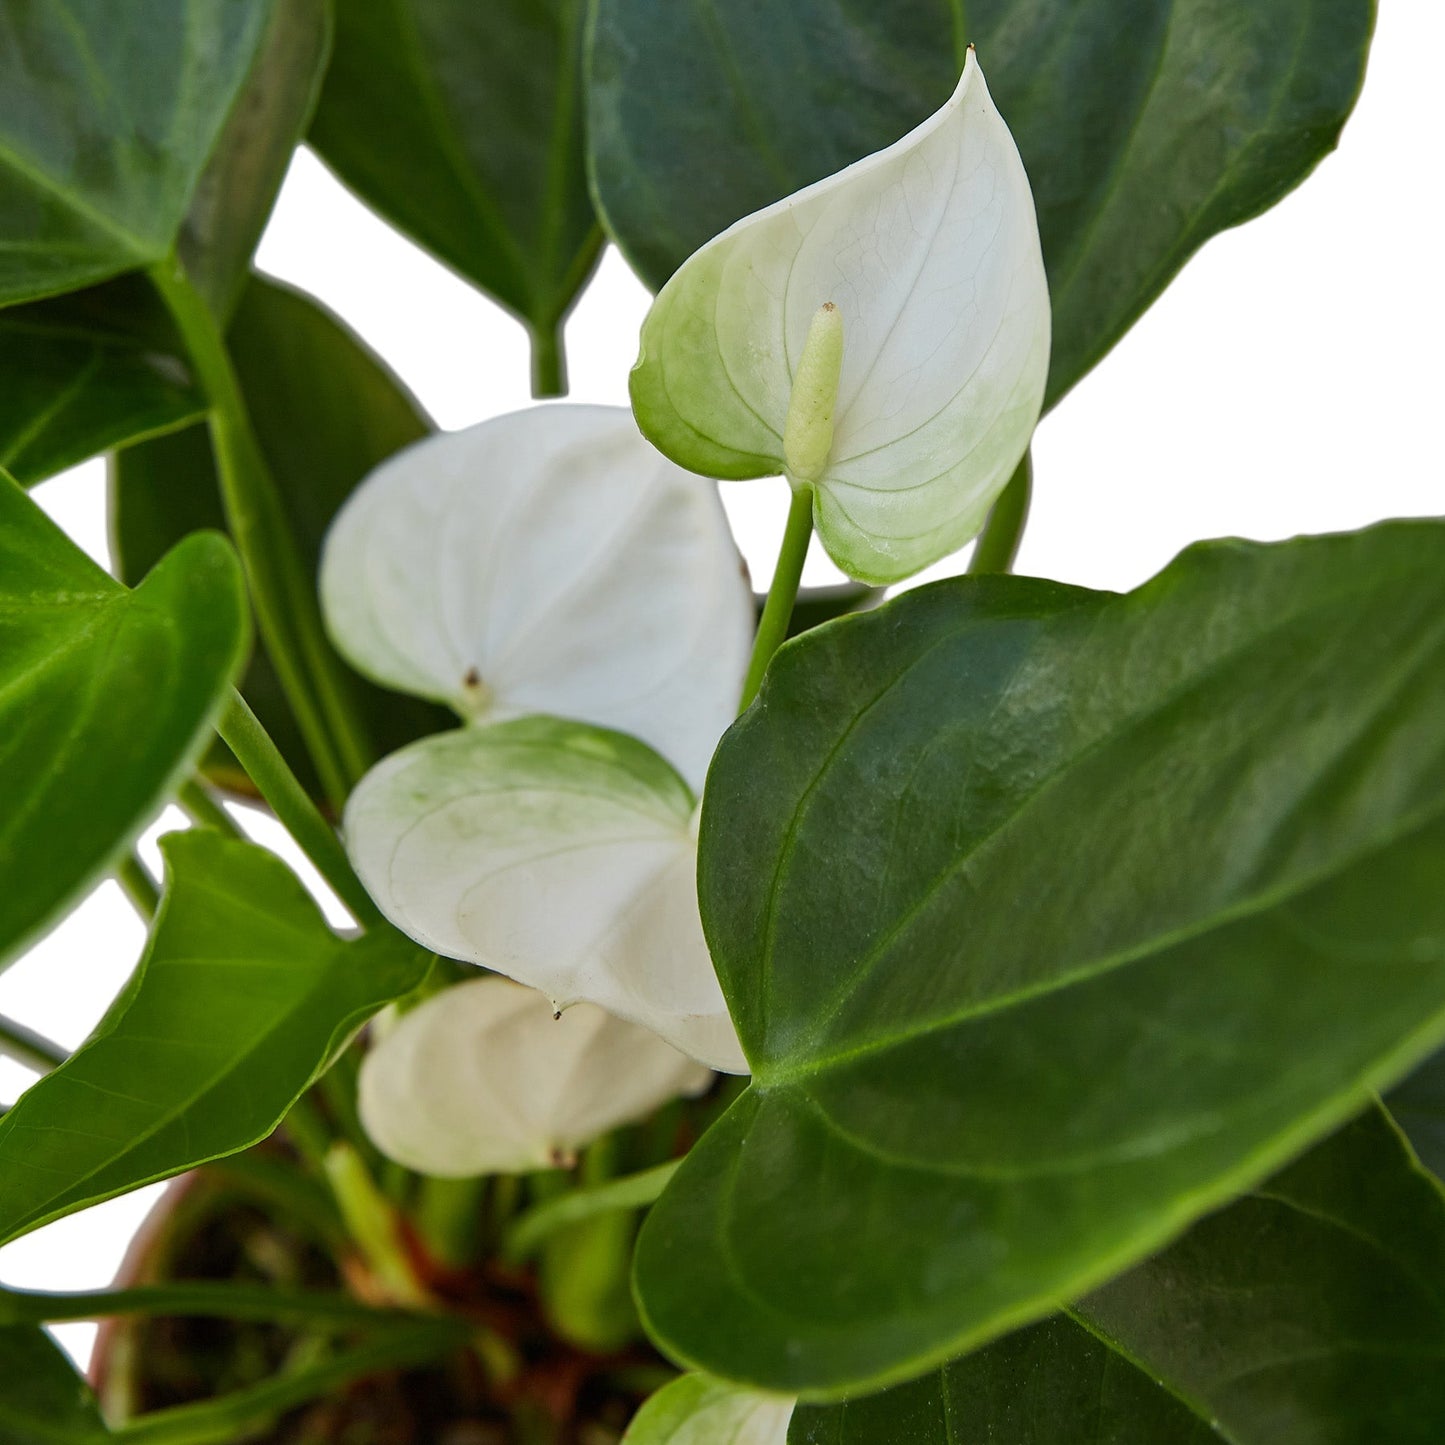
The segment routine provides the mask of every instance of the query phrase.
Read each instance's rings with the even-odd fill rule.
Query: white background
[[[1193,540],[1229,534],[1261,539],[1360,527],[1383,517],[1445,513],[1441,423],[1445,380],[1445,240],[1442,229],[1439,67],[1445,52],[1445,7],[1436,0],[1385,0],[1364,95],[1339,149],[1301,189],[1263,218],[1212,241],[1116,349],[1041,425],[1036,441],[1036,501],[1018,571],[1116,590],[1138,585]],[[298,155],[259,253],[261,267],[312,292],[345,317],[394,367],[443,427],[455,428],[529,404],[526,344],[520,326],[367,213],[308,152]],[[73,1048],[92,1027],[140,954],[143,931],[113,884],[106,884],[36,950],[0,978],[0,1009]],[[79,1289],[107,1284],[130,1233],[159,1191],[153,1188],[58,1223],[0,1250],[0,1279],[20,1286]],[[611,252],[567,327],[573,400],[622,404],[648,295]],[[723,491],[758,585],[766,585],[787,501],[783,482],[730,483]],[[102,464],[95,462],[44,485],[35,495],[91,554],[106,559]],[[0,1060],[0,1098],[12,1101],[31,1076]],[[82,1360],[94,1327],[79,1324],[56,1331]],[[815,547],[805,580],[820,583],[836,575]],[[928,578],[960,570],[963,555],[930,571]]]

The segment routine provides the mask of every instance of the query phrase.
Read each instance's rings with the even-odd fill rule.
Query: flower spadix
[[[648,1031],[590,1005],[581,1004],[557,1017],[545,996],[501,977],[484,977],[452,986],[403,1016],[367,1055],[360,1074],[359,1104],[362,1121],[375,1144],[394,1161],[429,1175],[455,1177],[553,1167],[569,1163],[576,1151],[609,1130],[644,1117],[667,1100],[705,1088],[712,1074]]]
[[[709,476],[734,479],[787,474],[796,486],[812,486],[816,528],[831,557],[851,576],[878,584],[900,580],[970,541],[1023,455],[1040,412],[1049,360],[1050,309],[1035,212],[1023,164],[970,50],[957,91],[942,109],[898,143],[735,224],[692,256],[662,289],[643,327],[641,353],[632,377],[633,408],[644,434],[676,462]]]
[[[352,795],[343,821],[351,860],[378,906],[401,930],[441,954],[482,965],[541,991],[558,1011],[584,999],[644,1026],[709,1066],[734,1073],[747,1070],[703,936],[696,894],[695,798],[686,783],[659,754],[629,736],[562,719],[535,717],[433,736],[393,754],[370,772]]]
[[[523,411],[419,442],[388,460],[364,482],[337,517],[325,545],[320,584],[327,623],[338,648],[364,673],[385,685],[443,702],[471,721],[497,721],[538,712],[566,716],[629,732],[652,744],[699,787],[714,746],[733,715],[751,640],[752,598],[715,488],[657,456],[624,408],[559,405]]]

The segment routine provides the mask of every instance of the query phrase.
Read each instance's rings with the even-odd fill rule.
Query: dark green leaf
[[[9,1240],[47,1221],[249,1146],[269,1134],[359,1025],[387,1002],[417,986],[431,959],[389,928],[349,942],[333,934],[295,876],[267,850],[204,830],[167,835],[162,844],[167,862],[167,888],[149,946],[124,998],[73,1058],[32,1087],[0,1122],[0,1241]]]
[[[165,259],[177,241],[209,160],[259,56],[265,53],[275,0],[125,0],[33,0],[0,10],[0,305],[71,290]]]
[[[100,1416],[92,1394],[67,1357],[39,1327],[20,1325],[0,1328],[0,1445],[95,1445],[111,1437]]]
[[[1123,598],[1008,576],[942,582],[783,646],[756,703],[724,738],[708,776],[698,884],[705,929],[755,1081],[688,1158],[642,1230],[636,1274],[644,1312],[661,1343],[689,1364],[765,1387],[827,1393],[903,1379],[1091,1288],[1257,1180],[1361,1106],[1367,1089],[1393,1082],[1445,1035],[1445,525],[1419,522],[1271,547],[1224,542],[1192,548],[1150,584]]]
[[[835,618],[872,608],[883,600],[886,589],[848,580],[843,583],[800,590],[789,622],[788,637],[799,635]],[[757,594],[756,602],[760,617],[766,597]]]
[[[258,436],[279,485],[307,566],[315,571],[326,526],[359,480],[394,451],[425,434],[428,424],[414,401],[378,359],[336,319],[302,294],[255,277],[244,293],[228,339]],[[124,451],[113,461],[111,477],[116,563],[123,578],[136,577],[188,530],[225,526],[206,429],[198,427]],[[258,645],[242,691],[298,774],[316,792],[314,769],[265,652]],[[455,721],[448,712],[358,681],[357,689],[381,753]],[[237,791],[251,791],[251,784],[219,743],[206,763],[215,780]]]
[[[946,101],[961,67],[964,41],[974,41],[993,96],[1016,137],[1034,188],[1054,308],[1054,351],[1048,397],[1056,401],[1111,347],[1205,239],[1266,209],[1302,179],[1332,146],[1357,94],[1373,22],[1373,0],[1260,0],[1244,6],[1205,0],[894,0],[599,0],[589,59],[589,118],[595,188],[610,231],[646,279],[659,286],[693,251],[734,221],[897,140]]]
[[[1119,1445],[1190,1445],[1223,1440],[1242,1445],[1434,1445],[1445,1428],[1445,1198],[1415,1162],[1382,1110],[1373,1109],[1246,1198],[1196,1225],[1180,1242],[1060,1316],[1016,1333],[913,1384],[846,1406],[800,1409],[790,1438],[805,1445],[939,1445],[954,1439],[1005,1445],[1070,1445],[1087,1440]]]
[[[347,184],[391,221],[526,321],[540,345],[547,345],[596,259],[602,241],[587,192],[582,134],[581,58],[582,0],[340,0],[335,53],[311,135],[312,143]]]
[[[0,310],[0,464],[24,485],[30,485],[111,448],[187,425],[204,414],[204,406],[163,311],[145,279],[128,276],[67,296]]]
[[[0,962],[8,962],[61,913],[128,847],[194,764],[245,653],[247,625],[241,574],[230,546],[214,533],[189,538],[166,556],[132,593],[91,562],[9,478],[0,473],[0,799]]]
[[[1440,1051],[1429,1058],[1389,1094],[1386,1100],[1390,1112],[1409,1139],[1424,1165],[1445,1180],[1445,1051]]]

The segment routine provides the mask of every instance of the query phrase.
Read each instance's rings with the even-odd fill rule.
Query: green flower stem
[[[235,691],[216,728],[279,819],[344,904],[365,928],[382,923],[380,914],[351,867],[336,832],[326,822],[245,700]]]
[[[459,1346],[458,1331],[433,1327],[393,1330],[374,1340],[262,1383],[206,1402],[163,1410],[118,1427],[109,1438],[124,1445],[221,1445],[247,1438],[283,1413],[358,1379],[381,1371],[419,1365],[448,1354]]]
[[[210,405],[209,421],[227,524],[240,552],[262,636],[328,795],[337,808],[372,760],[371,749],[350,702],[351,684],[324,634],[314,586],[299,552],[274,481],[257,439],[218,324],[177,260],[152,266],[149,274],[174,319]]]
[[[27,1067],[44,1074],[66,1062],[70,1054],[64,1048],[18,1022],[0,1014],[0,1055],[8,1057]]]
[[[557,1230],[598,1215],[625,1209],[641,1208],[655,1202],[679,1167],[680,1161],[674,1160],[647,1170],[574,1191],[539,1203],[522,1214],[505,1233],[502,1251],[506,1258],[517,1262],[534,1253],[543,1241]]]
[[[1031,452],[1026,452],[1014,474],[997,499],[976,545],[967,570],[969,574],[1008,573],[1017,555],[1029,513],[1032,489],[1032,473]]]
[[[487,1176],[456,1179],[429,1177],[422,1179],[413,1219],[432,1259],[448,1268],[463,1269],[475,1262],[481,1251],[484,1215],[490,1180]]]
[[[531,383],[534,398],[541,399],[565,396],[568,391],[568,379],[563,332],[564,322],[560,321],[550,326],[542,325],[529,327],[531,350]]]
[[[160,891],[155,880],[136,854],[132,852],[124,857],[117,863],[114,876],[142,921],[147,924],[153,919],[159,905]]]
[[[0,1290],[0,1323],[11,1325],[89,1321],[125,1315],[208,1318],[268,1322],[272,1321],[388,1329],[421,1324],[433,1329],[450,1329],[463,1340],[470,1331],[446,1315],[372,1307],[344,1294],[229,1283],[179,1282],[118,1290],[75,1293]]]
[[[191,779],[180,786],[177,801],[194,825],[216,829],[234,839],[243,840],[244,835],[229,814],[198,779]]]
[[[378,1188],[358,1153],[344,1142],[333,1145],[326,1156],[325,1170],[349,1233],[377,1282],[382,1285],[391,1298],[407,1306],[427,1306],[430,1297],[412,1266],[403,1243],[398,1214]]]
[[[746,710],[758,693],[769,662],[786,637],[813,529],[813,492],[810,486],[800,485],[794,487],[780,554],[759,625],[738,711]]]

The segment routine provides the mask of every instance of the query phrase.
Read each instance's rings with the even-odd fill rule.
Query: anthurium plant
[[[0,1121],[0,1243],[149,1183],[177,1179],[112,1290],[83,1295],[0,1289],[0,1445],[219,1445],[245,1441],[382,1445],[1433,1445],[1445,1436],[1445,525],[1417,520],[1272,545],[1204,540],[1127,595],[1010,574],[1029,508],[1032,433],[1210,237],[1272,206],[1332,149],[1364,80],[1371,0],[490,0],[0,0],[0,963],[16,960],[104,877],[118,878],[149,929],[133,978],[71,1056],[18,1019],[0,1019],[0,1046],[36,1077]],[[445,435],[340,319],[250,265],[283,174],[304,141],[375,211],[515,316],[531,338],[536,406]],[[657,294],[637,339],[629,408],[567,403],[563,321],[611,242]],[[53,524],[26,488],[94,455],[110,456],[108,573]],[[784,488],[791,501],[770,588],[754,597],[719,486]],[[269,812],[328,885],[343,925],[243,825]],[[86,1380],[44,1328],[70,1319],[105,1322]],[[164,877],[148,872],[135,843],[170,802],[192,823],[163,837]],[[799,580],[814,535],[849,582],[810,596]],[[955,576],[898,588],[950,556]]]

